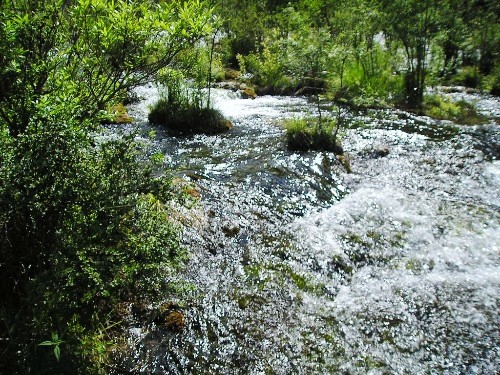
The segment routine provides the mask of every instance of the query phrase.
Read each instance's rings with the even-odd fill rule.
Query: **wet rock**
[[[337,159],[344,168],[348,174],[352,172],[350,160],[349,156],[345,153],[342,153],[342,154],[335,155]]]
[[[244,309],[247,308],[250,302],[250,297],[248,296],[244,296],[238,299],[238,305],[240,309]]]
[[[316,95],[320,94],[324,92],[324,89],[319,87],[306,86],[301,88],[294,93],[295,96],[307,96]]]
[[[226,237],[235,237],[240,231],[240,229],[237,225],[233,225],[229,223],[225,223],[222,228],[222,230]]]
[[[265,95],[271,95],[276,92],[275,91],[272,86],[265,86],[261,87],[257,87],[255,90],[257,94],[262,96]]]
[[[196,181],[200,180],[204,178],[203,176],[197,173],[193,172],[189,172],[185,174],[187,175],[186,176],[190,178],[191,180]]]
[[[384,145],[385,146],[380,146],[372,150],[371,155],[374,158],[380,158],[389,155],[389,151],[390,152],[388,147]]]
[[[227,90],[236,91],[240,89],[240,83],[236,81],[226,81],[222,82],[219,82],[215,84],[214,83],[214,87]]]
[[[183,329],[185,326],[185,319],[183,314],[179,311],[173,311],[166,315],[164,321],[164,326],[173,330],[179,331]]]
[[[108,115],[104,121],[105,123],[118,124],[116,125],[123,124],[128,124],[133,122],[134,120],[128,113],[127,109],[124,104],[120,103],[115,105],[114,105],[108,109]]]
[[[155,322],[159,325],[174,331],[181,331],[185,326],[185,318],[180,306],[174,303],[170,302],[166,302],[158,308],[158,315]]]
[[[216,247],[211,244],[211,245],[208,246],[208,250],[210,254],[215,255],[213,256],[217,255],[217,251]]]
[[[250,265],[252,256],[251,258],[250,250],[248,246],[246,246],[243,253],[241,263],[244,266]]]

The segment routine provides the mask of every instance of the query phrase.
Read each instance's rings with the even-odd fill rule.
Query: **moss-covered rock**
[[[423,110],[424,114],[430,117],[441,120],[449,120],[460,124],[471,125],[480,124],[486,122],[487,118],[477,112],[475,106],[463,100],[458,101],[454,101],[442,95],[430,95],[425,97]]]
[[[240,90],[241,96],[244,99],[254,99],[258,96],[257,95],[252,87],[245,86],[245,87]]]
[[[185,326],[186,322],[185,317],[180,306],[171,302],[167,302],[159,306],[159,307],[155,312],[155,323],[166,328],[174,331],[178,331],[182,330]]]

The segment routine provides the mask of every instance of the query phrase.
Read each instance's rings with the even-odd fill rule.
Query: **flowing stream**
[[[488,125],[462,126],[394,110],[370,110],[362,114],[343,110],[346,121],[342,144],[349,156],[352,172],[348,174],[333,154],[323,152],[293,153],[286,150],[282,119],[314,113],[316,107],[304,98],[263,96],[253,100],[240,98],[232,91],[214,90],[214,104],[235,124],[231,132],[216,136],[171,137],[147,124],[147,108],[158,96],[153,86],[140,88],[137,94],[144,99],[129,109],[141,131],[157,130],[151,145],[153,152],[163,152],[165,165],[195,184],[202,197],[191,227],[184,232],[184,243],[192,255],[184,276],[195,288],[183,309],[187,326],[180,332],[139,321],[129,323],[130,344],[136,349],[128,362],[131,372],[161,374],[494,374],[500,367],[499,297],[500,273],[500,133],[498,123],[500,100],[490,97],[462,93],[492,119]]]

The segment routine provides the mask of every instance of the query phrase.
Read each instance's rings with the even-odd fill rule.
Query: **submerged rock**
[[[380,158],[389,155],[389,151],[390,153],[388,146],[383,145],[375,148],[372,150],[371,154],[373,158]]]
[[[348,155],[346,153],[342,153],[342,154],[335,155],[337,159],[344,168],[348,174],[352,172],[350,159]]]
[[[170,329],[179,331],[183,329],[185,326],[185,319],[183,314],[179,311],[173,311],[169,313],[164,317],[164,325],[165,327]]]
[[[229,223],[227,223],[223,225],[222,230],[224,233],[226,237],[235,237],[240,232],[240,228],[236,225],[233,225]]]
[[[159,325],[174,331],[179,331],[183,329],[186,324],[184,315],[181,310],[180,306],[176,304],[171,302],[167,302],[162,305],[158,308],[158,315],[154,321]]]

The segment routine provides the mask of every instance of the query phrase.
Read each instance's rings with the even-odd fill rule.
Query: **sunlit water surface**
[[[298,154],[286,151],[282,119],[316,113],[315,106],[303,98],[263,96],[253,100],[240,99],[236,93],[216,89],[213,97],[214,105],[233,121],[234,129],[220,136],[171,137],[147,123],[147,107],[158,97],[154,87],[146,86],[137,91],[143,100],[129,109],[136,122],[125,130],[138,129],[139,136],[156,129],[156,137],[150,144],[152,152],[163,152],[165,166],[195,183],[202,196],[194,226],[184,232],[184,243],[192,255],[184,277],[196,287],[185,304],[186,328],[180,333],[138,321],[130,323],[130,344],[136,348],[128,364],[136,372],[160,374],[431,374],[494,374],[500,367],[499,351],[500,217],[500,173],[499,128],[493,119],[486,125],[470,127],[441,122],[395,110],[373,110],[362,114],[342,111],[347,123],[343,143],[353,170],[349,175],[332,154],[320,152]],[[488,116],[498,117],[500,106],[498,99],[464,93]],[[382,158],[378,150],[389,150],[389,154]]]

